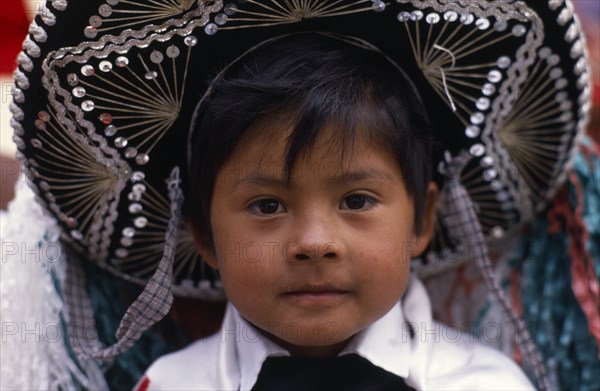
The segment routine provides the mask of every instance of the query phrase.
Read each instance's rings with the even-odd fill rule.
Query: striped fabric
[[[173,300],[173,263],[177,242],[178,228],[181,218],[181,208],[183,197],[180,185],[179,170],[176,166],[172,171],[168,180],[169,196],[171,203],[171,216],[165,239],[165,246],[163,255],[157,269],[138,298],[130,306],[122,319],[116,334],[117,342],[111,346],[102,349],[99,343],[94,323],[91,303],[85,289],[85,280],[81,267],[76,260],[69,265],[71,269],[65,287],[65,299],[69,306],[69,313],[70,321],[77,326],[69,336],[75,353],[82,359],[94,358],[104,360],[110,360],[133,345],[143,333],[164,317],[170,310]]]
[[[469,261],[475,263],[479,269],[489,290],[495,297],[503,310],[504,315],[512,324],[516,333],[516,342],[526,362],[535,375],[540,388],[546,390],[554,389],[547,375],[544,364],[524,321],[517,316],[504,291],[496,281],[492,264],[487,254],[487,248],[481,226],[477,217],[474,205],[466,189],[459,180],[461,172],[471,158],[470,154],[464,152],[451,160],[446,167],[445,174],[446,180],[441,194],[444,205],[442,216],[452,240],[460,246],[468,246]]]

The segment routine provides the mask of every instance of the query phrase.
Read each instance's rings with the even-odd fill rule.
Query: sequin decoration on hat
[[[274,37],[297,32],[316,31],[365,42],[378,48],[407,72],[421,93],[431,117],[444,126],[440,135],[450,158],[466,150],[472,157],[458,176],[471,197],[486,239],[499,239],[529,219],[534,211],[543,207],[562,181],[578,137],[586,124],[590,90],[583,38],[568,1],[458,1],[426,0],[370,1],[210,1],[174,0],[139,1],[91,0],[84,3],[49,1],[36,20],[37,27],[26,42],[16,71],[12,123],[21,161],[41,204],[62,226],[63,238],[87,258],[123,278],[145,284],[153,274],[163,254],[165,236],[170,214],[165,180],[174,167],[181,167],[185,187],[188,133],[195,107],[208,88],[210,75],[254,47]],[[217,275],[204,265],[195,251],[190,233],[182,222],[174,262],[174,294],[209,299],[224,299]],[[414,264],[422,273],[435,272],[450,254],[460,253],[459,244],[450,238],[440,218],[436,237],[428,256]]]

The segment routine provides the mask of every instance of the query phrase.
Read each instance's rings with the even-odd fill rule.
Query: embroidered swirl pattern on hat
[[[175,165],[186,171],[188,131],[195,105],[208,87],[210,75],[251,48],[278,35],[306,31],[318,31],[362,39],[375,46],[404,68],[418,87],[448,149],[448,160],[466,149],[472,158],[459,175],[476,207],[479,220],[487,239],[499,238],[527,220],[536,209],[542,208],[562,181],[578,136],[586,124],[590,89],[584,41],[568,1],[512,2],[483,1],[453,2],[438,0],[406,1],[208,1],[174,0],[86,1],[84,5],[63,0],[53,0],[43,7],[25,44],[16,73],[12,123],[21,160],[39,201],[63,228],[63,238],[86,257],[123,278],[143,284],[152,276],[162,256],[170,212],[165,180]],[[199,259],[186,226],[181,224],[174,264],[175,294],[210,299],[224,298],[218,277]],[[414,262],[425,273],[443,266],[448,254],[460,252],[459,245],[450,239],[440,218],[435,242],[427,258]]]

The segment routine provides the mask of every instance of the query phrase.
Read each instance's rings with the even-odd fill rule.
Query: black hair
[[[325,125],[334,124],[336,143],[342,150],[342,155],[350,149],[357,137],[364,136],[384,147],[396,160],[406,188],[414,203],[416,232],[421,233],[428,184],[432,177],[433,153],[433,139],[427,115],[418,93],[404,72],[379,52],[341,39],[315,33],[306,33],[282,37],[260,47],[242,57],[213,81],[210,94],[200,106],[193,128],[194,132],[186,210],[187,218],[207,242],[211,244],[210,208],[215,181],[219,171],[249,131],[259,122],[267,120],[280,121],[279,115],[284,114],[286,121],[292,121],[292,131],[288,138],[284,170],[289,179],[298,155],[309,152]]]

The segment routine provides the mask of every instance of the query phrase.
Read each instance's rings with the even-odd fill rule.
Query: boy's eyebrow
[[[393,179],[389,173],[373,168],[367,168],[350,171],[346,171],[323,178],[323,182],[337,184],[342,183],[346,184],[374,178],[386,181],[392,181]],[[256,173],[256,174],[245,176],[235,181],[231,187],[232,190],[238,186],[248,184],[271,185],[286,187],[293,185],[293,181],[289,181],[285,178],[281,176],[276,176],[271,173]]]
[[[328,179],[328,182],[339,183],[350,183],[368,179],[377,178],[386,181],[391,181],[393,180],[392,176],[388,173],[374,168],[368,168],[364,169],[360,169],[352,171],[345,171]]]

